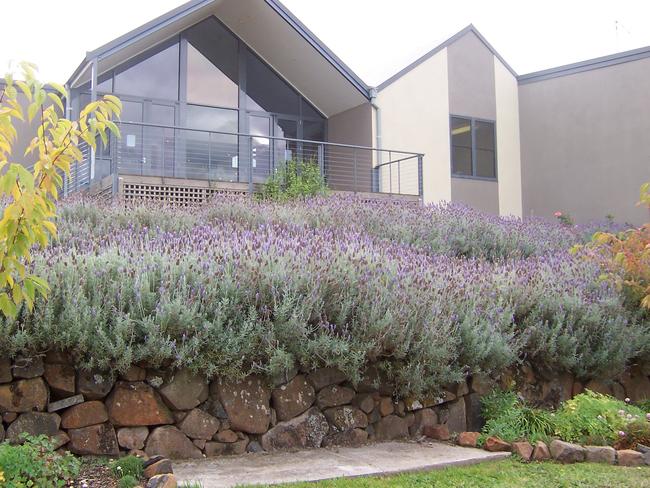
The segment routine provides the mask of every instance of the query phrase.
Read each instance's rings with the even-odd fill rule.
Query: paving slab
[[[200,481],[204,488],[224,488],[245,485],[267,485],[303,481],[317,481],[335,478],[393,474],[437,469],[458,465],[466,465],[506,458],[511,453],[491,453],[477,449],[466,448],[440,443],[390,442],[374,444],[357,448],[327,448],[292,452],[260,453],[237,456],[178,462],[174,462],[174,470],[180,484],[185,481]]]

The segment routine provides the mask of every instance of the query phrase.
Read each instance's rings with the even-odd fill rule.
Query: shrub
[[[645,446],[650,446],[650,421],[644,418],[631,421],[627,425],[619,434],[618,440],[615,442],[614,446],[618,449],[636,449],[639,443]]]
[[[46,436],[33,437],[25,436],[25,442],[21,445],[11,445],[7,442],[0,444],[0,474],[4,479],[4,483],[0,485],[7,488],[22,488],[32,486],[42,488],[58,488],[74,478],[79,473],[80,461],[70,454],[61,455],[55,452],[51,442]]]
[[[587,246],[588,251],[587,256],[600,263],[606,273],[605,277],[615,283],[623,292],[626,299],[632,306],[640,308],[646,315],[650,316],[650,222],[640,227],[617,233],[605,232],[598,232],[594,234],[592,242]],[[650,182],[641,187],[640,205],[647,206],[650,211]]]
[[[129,475],[127,475],[120,478],[119,477],[118,484],[117,483],[118,488],[134,488],[140,485],[139,481],[136,477]]]
[[[486,423],[482,432],[482,437],[495,436],[509,442],[521,440],[529,440],[533,442],[546,438],[553,433],[553,421],[550,413],[543,410],[530,407],[517,397],[514,392],[495,390],[482,399],[482,412]]]
[[[645,414],[638,408],[609,396],[587,390],[587,391],[563,403],[554,418],[555,428],[555,434],[565,441],[583,444],[602,445],[612,445],[618,441],[620,437],[619,432],[626,432],[628,424],[639,419],[644,420]]]
[[[262,199],[267,199],[281,201],[325,195],[327,191],[327,187],[318,165],[312,162],[298,161],[288,161],[274,172],[264,185],[261,194]]]
[[[141,458],[134,456],[128,456],[115,460],[110,463],[110,469],[116,478],[132,477],[139,480],[142,477],[144,469],[144,462]]]
[[[616,376],[630,360],[650,356],[649,324],[627,309],[614,285],[599,280],[600,266],[565,251],[581,234],[556,223],[540,223],[490,217],[455,206],[410,207],[389,202],[365,203],[349,198],[316,198],[301,202],[274,202],[222,197],[201,208],[183,208],[152,204],[131,206],[99,204],[77,200],[61,205],[58,243],[35,255],[33,268],[55,286],[47,301],[39,300],[33,312],[22,310],[17,319],[0,319],[0,355],[12,356],[52,349],[72,351],[75,363],[86,368],[121,371],[140,361],[190,368],[209,377],[239,378],[251,373],[277,375],[298,366],[307,370],[325,366],[339,367],[353,381],[358,381],[367,365],[376,364],[401,395],[433,391],[475,372],[500,372],[524,355],[536,368],[571,372],[583,378]],[[487,230],[494,241],[480,236]]]

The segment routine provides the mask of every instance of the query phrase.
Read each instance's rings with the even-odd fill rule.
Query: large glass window
[[[247,109],[282,114],[300,116],[300,96],[283,80],[270,68],[254,54],[247,50],[246,53],[246,75]]]
[[[165,47],[156,53],[143,59],[137,59],[134,64],[129,64],[127,68],[115,73],[114,82],[114,92],[119,95],[129,95],[147,98],[173,100],[177,100],[179,93],[178,87],[179,83],[179,44],[176,40],[174,43]]]
[[[187,101],[193,103],[238,108],[238,40],[229,32],[214,18],[209,18],[187,31]]]
[[[496,179],[496,172],[495,123],[468,118],[452,116],[450,121],[451,131],[451,144],[452,174],[458,176],[464,176],[491,179]]]
[[[238,143],[237,136],[233,135],[215,133],[210,131],[236,133],[238,129],[238,112],[234,110],[223,109],[193,105],[187,105],[186,118],[186,127],[200,130],[182,130],[180,135],[185,142],[186,163],[184,168],[185,174],[176,174],[177,177],[185,177],[203,179],[207,174],[209,179],[216,179],[224,181],[237,181],[239,168],[238,159]]]

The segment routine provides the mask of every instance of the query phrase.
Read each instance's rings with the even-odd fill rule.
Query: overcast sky
[[[541,1],[509,0],[466,0],[456,2],[429,0],[283,0],[295,14],[368,84],[376,85],[472,22],[513,68],[521,74],[634,48],[650,45],[650,29],[646,26],[650,15],[650,2],[646,0],[548,0]],[[42,79],[64,82],[82,60],[85,53],[183,3],[178,0],[21,0],[2,0],[3,23],[0,33],[0,67],[4,73],[9,60],[31,60],[39,65]]]

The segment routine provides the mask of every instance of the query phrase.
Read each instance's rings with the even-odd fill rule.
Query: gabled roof
[[[600,57],[534,72],[522,75],[518,77],[519,84],[525,84],[573,74],[607,67],[628,62],[650,57],[650,46],[640,48],[610,55]]]
[[[95,59],[102,59],[124,50],[135,43],[143,40],[150,36],[160,35],[160,31],[171,28],[176,24],[181,25],[196,16],[200,16],[202,12],[211,12],[216,7],[223,3],[223,0],[192,0],[133,30],[86,54],[85,58],[69,79],[69,84],[77,80],[80,75],[84,73],[90,63]],[[261,0],[277,14],[351,84],[368,100],[370,97],[370,87],[364,82],[312,32],[278,0]],[[252,0],[238,0],[248,2]]]
[[[432,57],[445,48],[451,45],[464,36],[469,33],[473,33],[485,46],[510,72],[515,77],[519,76],[514,70],[483,36],[473,24],[469,25],[416,60],[394,75],[389,78],[378,86],[378,90],[382,90],[408,73]]]

